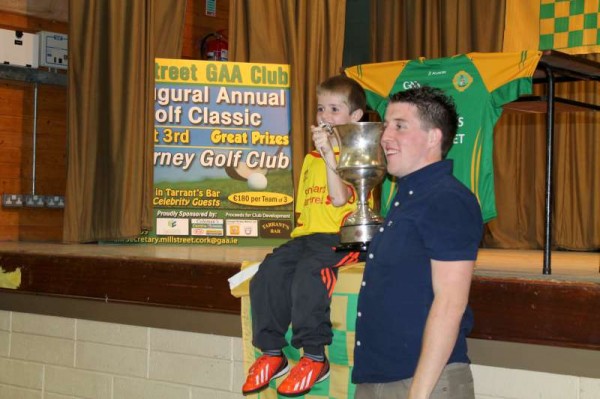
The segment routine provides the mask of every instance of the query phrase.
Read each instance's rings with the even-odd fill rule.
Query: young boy
[[[266,257],[250,284],[250,294],[252,314],[253,344],[263,352],[249,370],[247,379],[241,390],[245,396],[265,389],[270,381],[289,372],[288,361],[281,349],[288,344],[284,336],[291,322],[293,335],[291,343],[294,347],[303,349],[303,356],[278,388],[278,394],[286,396],[298,396],[308,392],[315,384],[324,380],[329,376],[329,363],[325,355],[325,346],[331,344],[332,338],[330,315],[330,303],[336,276],[336,267],[346,263],[356,261],[357,253],[337,252],[331,249],[339,244],[338,234],[342,221],[356,209],[354,190],[342,181],[332,168],[337,165],[336,154],[339,143],[324,127],[358,122],[362,117],[366,108],[366,98],[363,90],[357,82],[343,75],[328,78],[317,87],[317,126],[311,126],[312,137],[316,150],[307,154],[304,160],[297,191],[296,210],[299,214],[297,226],[291,233],[291,240],[276,249]]]

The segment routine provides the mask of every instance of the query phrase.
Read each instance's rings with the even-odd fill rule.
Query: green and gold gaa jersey
[[[469,53],[446,58],[410,60],[358,65],[345,69],[346,75],[358,81],[366,91],[368,105],[379,113],[383,120],[389,96],[396,92],[427,85],[441,89],[455,100],[459,117],[459,128],[448,158],[454,159],[454,175],[464,184],[472,190],[477,197],[481,206],[484,221],[488,221],[496,217],[493,168],[493,129],[502,112],[502,106],[532,91],[532,76],[542,55],[538,50],[508,53]],[[388,177],[384,182],[382,190],[381,205],[382,214],[386,215],[396,191],[394,180]]]

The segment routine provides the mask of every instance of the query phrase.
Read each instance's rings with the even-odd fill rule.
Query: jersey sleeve
[[[469,53],[468,56],[476,67],[487,89],[491,94],[494,105],[498,107],[515,100],[522,95],[531,94],[532,90],[532,84],[531,79],[536,69],[542,54],[540,51],[520,51],[522,52],[502,53]]]
[[[384,115],[388,100],[397,78],[401,73],[406,65],[410,61],[395,61],[391,62],[364,64],[355,66],[345,69],[346,75],[359,83],[365,91],[369,107],[379,113],[382,119]]]

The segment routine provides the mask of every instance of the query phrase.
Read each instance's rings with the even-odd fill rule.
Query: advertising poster
[[[156,59],[155,76],[154,183],[154,229],[134,241],[152,244],[182,244],[256,246],[276,246],[289,239],[294,220],[293,201],[294,195],[290,135],[290,78],[288,65],[223,62],[170,59]]]

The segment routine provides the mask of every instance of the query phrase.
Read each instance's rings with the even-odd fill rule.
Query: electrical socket
[[[22,207],[23,205],[23,196],[20,194],[3,194],[2,197],[2,203],[3,207]]]
[[[45,196],[45,206],[49,208],[64,208],[64,198],[65,197],[56,195],[52,196],[48,195],[50,196]]]
[[[24,205],[27,207],[44,207],[45,205],[44,196],[38,195],[26,194],[25,197]]]

